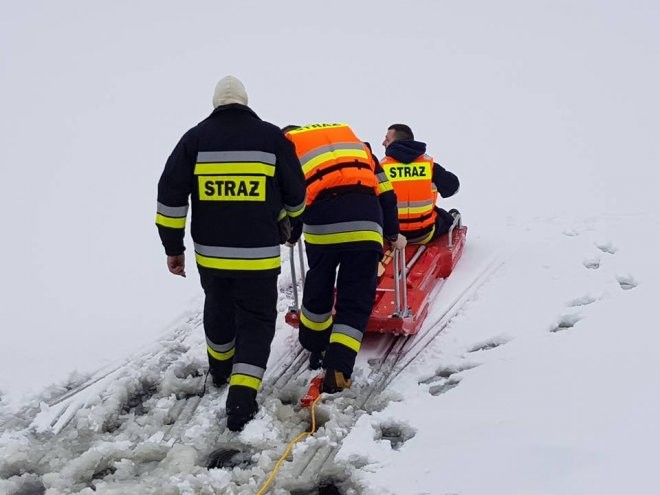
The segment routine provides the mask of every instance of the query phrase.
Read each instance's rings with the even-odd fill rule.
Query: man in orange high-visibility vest
[[[454,195],[459,189],[458,177],[436,163],[432,157],[426,154],[426,143],[415,141],[412,130],[406,124],[393,124],[388,128],[383,144],[386,155],[380,162],[396,193],[399,220],[401,233],[412,243],[424,244],[446,233],[451,226],[458,211],[453,209],[448,212],[436,205],[438,193],[443,199]]]
[[[295,242],[304,233],[309,269],[306,276],[300,315],[299,340],[304,348],[311,351],[310,367],[326,367],[322,392],[334,393],[350,386],[353,368],[374,303],[379,262],[383,255],[383,240],[389,241],[395,248],[404,249],[407,240],[399,233],[395,193],[368,145],[357,138],[351,128],[345,124],[314,124],[303,127],[289,125],[284,129],[287,138],[293,142],[304,173],[307,187],[306,205],[301,224],[296,218],[290,242]],[[336,300],[333,292],[336,279]]]

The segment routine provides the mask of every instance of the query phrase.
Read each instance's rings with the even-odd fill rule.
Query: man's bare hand
[[[167,266],[169,270],[172,274],[181,276],[186,278],[185,267],[185,254],[174,256],[167,256]]]

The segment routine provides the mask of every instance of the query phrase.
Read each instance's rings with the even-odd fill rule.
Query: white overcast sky
[[[461,193],[451,204],[463,210],[474,234],[518,221],[568,212],[584,215],[657,211],[660,64],[660,3],[653,1],[456,1],[214,2],[135,1],[91,2],[16,2],[4,6],[0,24],[0,189],[4,204],[0,290],[0,390],[28,391],[56,380],[74,369],[91,370],[153,340],[201,294],[193,266],[186,281],[168,275],[153,221],[157,181],[167,156],[182,133],[209,114],[213,87],[219,78],[232,73],[244,81],[254,111],[276,124],[345,121],[382,156],[381,140],[389,123],[408,122],[435,158],[462,178]]]

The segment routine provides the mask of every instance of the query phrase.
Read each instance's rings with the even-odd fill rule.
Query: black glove
[[[300,219],[292,219],[291,224],[291,230],[289,236],[287,240],[287,244],[293,245],[299,240],[302,235],[303,224]]]
[[[288,215],[283,218],[283,219],[278,222],[280,244],[284,244],[290,238],[291,234],[291,230],[292,230]]]

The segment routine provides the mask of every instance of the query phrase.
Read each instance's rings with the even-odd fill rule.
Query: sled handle
[[[295,244],[290,246],[290,260],[291,276],[294,300],[294,305],[288,308],[290,312],[298,312],[300,308],[297,280],[295,257],[295,246],[298,245],[299,264],[301,272],[301,288],[304,289],[305,279],[305,266],[302,242],[298,241]]]
[[[451,226],[449,229],[448,234],[448,247],[453,247],[453,232],[456,227],[460,227],[461,225],[461,217],[460,213],[457,213]]]
[[[299,309],[299,299],[297,285],[297,280],[295,262],[295,257],[294,244],[289,247],[290,251],[290,265],[292,285],[293,290],[294,304],[293,306],[289,307],[289,311],[293,311],[297,312]]]
[[[395,312],[393,316],[398,317],[407,317],[411,315],[407,301],[407,268],[405,260],[405,248],[401,250],[396,248],[394,251],[394,281],[395,303]]]

